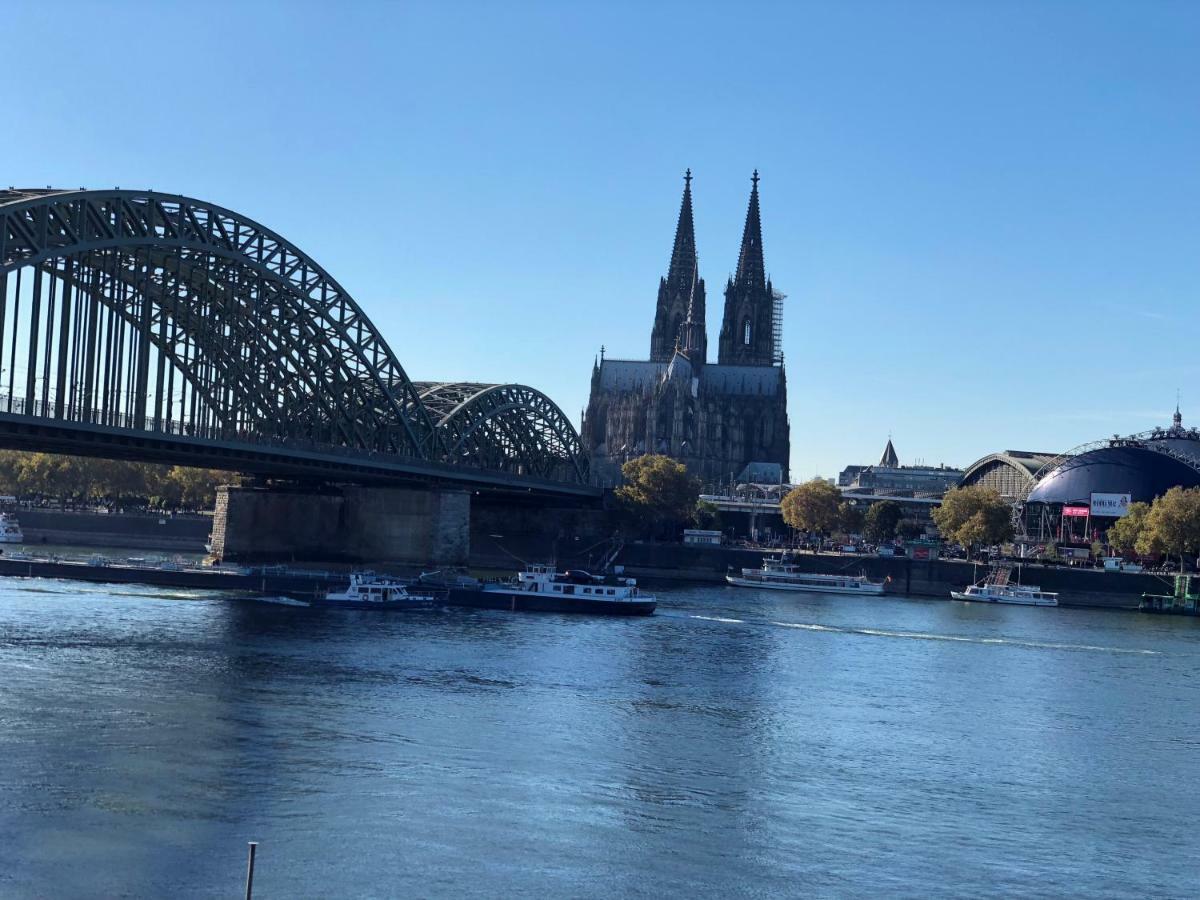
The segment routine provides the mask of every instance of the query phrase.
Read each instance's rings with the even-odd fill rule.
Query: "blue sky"
[[[1200,5],[1193,3],[869,3],[55,4],[11,2],[4,7],[6,91],[2,178],[15,185],[144,187],[189,194],[231,207],[290,237],[341,281],[379,326],[414,380],[522,381],[544,390],[577,421],[597,349],[634,359],[647,355],[658,278],[667,270],[684,168],[693,168],[700,272],[709,285],[709,338],[715,352],[723,281],[735,264],[752,169],[761,170],[765,255],[775,285],[787,294],[785,324],[794,478],[877,458],[890,431],[902,460],[963,465],[996,449],[1054,450],[1167,421],[1180,388],[1186,422],[1200,422],[1199,360],[1194,352],[1200,303]]]

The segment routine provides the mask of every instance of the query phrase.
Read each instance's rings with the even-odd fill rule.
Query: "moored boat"
[[[999,564],[994,566],[986,577],[978,583],[970,585],[962,591],[950,591],[951,598],[958,600],[1034,606],[1058,606],[1058,593],[1042,591],[1040,587],[1035,585],[1024,585],[1011,582],[1012,564]]]
[[[23,543],[25,540],[21,527],[15,515],[8,513],[0,513],[0,543]]]
[[[725,578],[730,585],[778,590],[869,595],[879,595],[884,593],[885,583],[872,581],[864,575],[832,574],[813,573],[804,571],[784,554],[778,557],[766,557],[759,569],[743,568],[739,576],[729,572]]]
[[[616,575],[594,575],[577,569],[559,573],[554,565],[531,564],[512,581],[454,585],[449,587],[447,601],[450,605],[512,610],[584,613],[611,615],[651,615],[656,607],[656,598],[640,592],[635,579]]]
[[[384,610],[428,609],[435,605],[434,595],[427,593],[410,593],[404,583],[384,578],[365,571],[351,574],[349,585],[345,591],[327,593],[317,598],[311,605],[338,608]]]
[[[1174,581],[1174,592],[1170,595],[1143,594],[1139,606],[1139,611],[1161,614],[1195,616],[1200,615],[1200,592],[1194,589],[1193,578],[1200,580],[1200,576],[1176,575]]]

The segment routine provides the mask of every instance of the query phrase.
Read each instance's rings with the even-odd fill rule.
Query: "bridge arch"
[[[73,191],[0,189],[0,411],[86,424],[227,440],[292,441],[439,461],[446,459],[438,432],[394,353],[349,294],[314,260],[280,235],[233,211],[192,198],[149,191]]]
[[[541,392],[523,385],[456,382],[417,382],[420,399],[435,423],[449,462],[564,482],[586,483],[588,467],[576,430],[558,406]]]

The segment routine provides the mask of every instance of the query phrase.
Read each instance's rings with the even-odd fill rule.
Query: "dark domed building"
[[[1177,408],[1172,427],[1083,446],[1067,454],[1041,474],[1026,501],[1026,523],[1029,533],[1041,537],[1057,536],[1061,540],[1093,540],[1120,515],[1113,504],[1122,502],[1125,494],[1130,502],[1150,502],[1175,486],[1200,487],[1200,431],[1183,428],[1181,416]]]

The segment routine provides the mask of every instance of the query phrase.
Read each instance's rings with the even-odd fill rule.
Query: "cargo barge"
[[[137,584],[165,587],[289,596],[299,599],[316,599],[330,590],[344,586],[347,578],[346,573],[326,572],[309,572],[281,567],[240,568],[195,566],[168,563],[130,562],[123,563],[98,557],[87,560],[69,560],[18,555],[0,556],[0,576],[61,579],[98,583]]]

